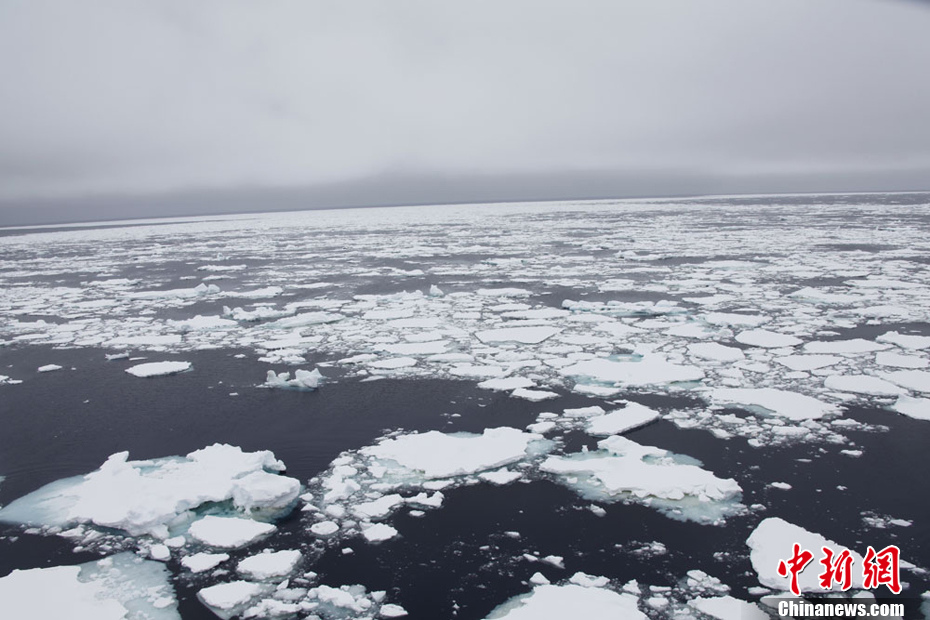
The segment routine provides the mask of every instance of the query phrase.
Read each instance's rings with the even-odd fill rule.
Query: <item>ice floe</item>
[[[224,535],[219,529],[230,521],[210,515],[197,521],[196,509],[203,505],[226,504],[231,512],[247,517],[273,518],[286,513],[294,506],[301,487],[298,480],[277,474],[285,468],[270,451],[246,452],[235,446],[215,444],[184,456],[130,462],[127,452],[115,453],[97,470],[86,475],[56,481],[12,502],[0,510],[0,521],[37,526],[63,526],[85,524],[121,530],[133,536],[148,535],[162,540],[183,532],[192,520],[192,535],[211,545],[213,528],[217,537]],[[246,518],[236,520],[263,526],[269,525]]]
[[[565,376],[578,378],[583,384],[585,379],[605,383],[634,387],[680,382],[698,381],[704,378],[705,372],[697,367],[671,363],[659,355],[646,355],[639,359],[621,360],[600,359],[583,361],[561,369],[560,373]]]
[[[137,377],[143,378],[172,375],[190,370],[192,366],[190,362],[180,361],[166,361],[162,362],[154,362],[141,364],[127,368],[125,372]]]
[[[263,383],[263,387],[288,389],[305,390],[313,390],[319,387],[324,379],[322,373],[317,369],[310,371],[299,369],[294,372],[294,379],[290,377],[291,373],[287,371],[279,373],[269,370],[266,376],[266,381]]]
[[[760,408],[766,412],[792,420],[802,420],[817,419],[829,414],[836,414],[840,412],[836,406],[806,395],[772,388],[719,388],[711,391],[710,396],[713,402],[719,404],[730,404],[741,405],[745,407]]]
[[[901,414],[917,419],[926,420],[930,420],[930,399],[924,398],[915,398],[907,396],[900,396],[891,408]]]
[[[633,620],[647,620],[648,616],[638,610],[638,598],[632,594],[622,593],[603,587],[591,587],[570,583],[563,585],[554,585],[550,584],[536,585],[530,593],[518,596],[496,608],[487,616],[487,620],[560,620],[571,617],[592,618],[621,618]]]
[[[642,445],[620,436],[612,436],[598,442],[598,450],[563,456],[549,456],[540,465],[540,470],[555,475],[557,479],[588,499],[600,501],[635,501],[651,505],[670,517],[705,522],[721,522],[726,516],[740,512],[739,500],[742,489],[735,480],[718,478],[712,473],[701,468],[698,461],[654,447]]]
[[[132,553],[123,553],[80,565],[16,570],[0,579],[0,597],[4,618],[59,618],[66,617],[70,620],[180,620],[173,589],[169,581],[169,574],[162,563],[143,560]]]
[[[821,548],[826,546],[838,554],[844,547],[815,533],[777,517],[772,517],[764,520],[755,528],[746,542],[750,550],[750,560],[761,585],[784,592],[790,591],[790,577],[777,574],[779,562],[788,560],[793,556],[793,544],[799,544],[801,549],[807,549],[817,556],[821,556]],[[818,576],[820,572],[809,567],[798,575],[798,586],[801,592],[823,592]],[[854,569],[851,573],[853,588],[862,588],[862,571]],[[863,557],[850,549],[854,567],[863,567]],[[834,589],[839,590],[838,586],[834,584]]]

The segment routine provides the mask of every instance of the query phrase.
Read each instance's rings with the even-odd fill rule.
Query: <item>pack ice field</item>
[[[930,612],[930,505],[924,491],[930,416],[930,194],[881,194],[536,203],[359,209],[172,219],[0,230],[0,616],[37,618],[66,608],[70,617],[103,619],[256,618],[770,618],[787,597],[903,603],[907,619]],[[860,567],[867,547],[899,549],[900,595],[853,574],[847,587],[820,583],[814,564],[792,581],[778,570],[794,547],[850,549]]]

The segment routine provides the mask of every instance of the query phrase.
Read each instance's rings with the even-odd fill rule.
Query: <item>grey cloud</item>
[[[930,11],[924,3],[889,0],[693,0],[634,1],[381,2],[114,0],[9,0],[0,6],[0,200],[115,192],[127,194],[213,188],[338,185],[357,179],[411,179],[563,175],[665,176],[762,178],[795,176],[802,186],[813,173],[834,179],[865,173],[880,181],[930,170],[930,82],[924,78],[930,62]]]

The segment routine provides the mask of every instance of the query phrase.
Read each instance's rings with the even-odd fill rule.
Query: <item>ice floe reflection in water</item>
[[[773,517],[844,546],[900,544],[905,560],[925,566],[927,500],[906,490],[926,467],[930,285],[926,272],[928,202],[904,201],[894,196],[836,199],[815,206],[791,197],[770,198],[761,210],[738,199],[693,203],[503,205],[430,211],[406,209],[235,217],[166,225],[65,231],[4,237],[0,263],[5,434],[0,435],[0,517],[30,524],[0,534],[0,573],[128,550],[161,562],[172,575],[182,617],[453,617],[522,617],[539,606],[638,610],[656,617],[757,613],[764,586],[779,587],[755,561],[758,527]],[[194,466],[213,450],[237,451],[235,461],[271,451],[272,457],[218,472]],[[902,576],[913,598],[928,589],[926,573],[908,567]],[[64,546],[39,542],[42,534],[59,534]]]

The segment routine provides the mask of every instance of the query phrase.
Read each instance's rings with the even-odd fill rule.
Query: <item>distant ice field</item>
[[[61,588],[93,614],[195,618],[537,617],[545,609],[705,620],[721,613],[762,614],[785,586],[764,559],[790,555],[790,537],[833,541],[864,555],[865,545],[901,547],[908,617],[921,617],[921,595],[930,590],[930,502],[922,492],[930,424],[930,195],[879,195],[488,205],[323,211],[125,223],[118,226],[6,231],[0,242],[0,588]],[[147,588],[163,565],[171,580]],[[82,573],[52,569],[80,564]]]

